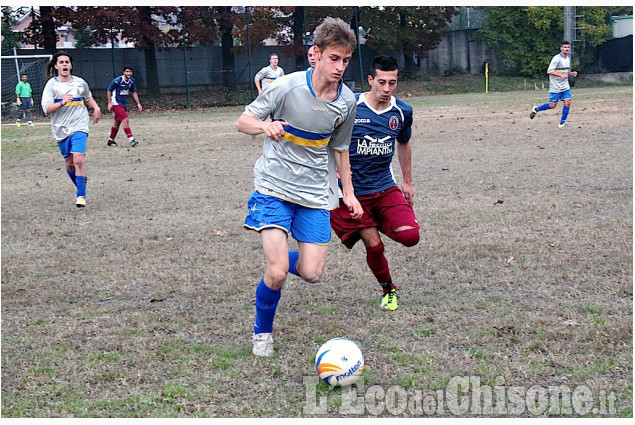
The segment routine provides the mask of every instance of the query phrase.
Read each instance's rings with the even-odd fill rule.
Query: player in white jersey
[[[98,122],[101,116],[101,110],[93,97],[88,85],[82,78],[72,75],[72,57],[66,52],[60,51],[54,54],[48,66],[49,73],[52,77],[47,83],[43,91],[41,105],[45,113],[50,117],[52,133],[65,160],[67,173],[77,188],[76,201],[76,207],[84,207],[86,203],[86,172],[85,157],[90,118],[86,105],[93,109],[94,124]]]
[[[316,68],[284,76],[265,89],[257,99],[248,105],[236,124],[237,130],[249,135],[265,134],[263,154],[256,163],[254,169],[256,191],[250,196],[244,228],[260,232],[266,261],[266,271],[256,290],[256,316],[252,341],[254,356],[269,356],[273,354],[273,321],[283,285],[289,272],[311,283],[318,282],[323,272],[327,254],[327,245],[331,238],[328,209],[337,206],[337,190],[332,159],[339,170],[342,183],[343,201],[354,217],[361,217],[362,209],[354,194],[352,185],[348,150],[355,113],[355,99],[353,93],[341,81],[356,44],[355,34],[342,19],[327,18],[315,29]],[[298,241],[299,251],[289,251],[288,240],[289,233]]]
[[[331,226],[346,247],[351,248],[361,239],[366,248],[366,261],[382,289],[380,307],[385,310],[396,310],[398,306],[397,286],[393,283],[380,233],[407,247],[415,246],[419,241],[419,227],[413,209],[414,194],[411,171],[411,140],[413,113],[411,106],[393,96],[398,84],[398,64],[394,58],[386,55],[378,55],[372,62],[368,79],[370,91],[358,95],[356,117],[349,152],[355,194],[365,212],[361,218],[353,218],[344,205],[331,211]],[[391,164],[396,151],[402,174],[402,187],[397,186]]]
[[[277,53],[271,53],[269,60],[270,64],[268,66],[264,67],[255,75],[254,80],[257,89],[259,94],[269,85],[278,78],[284,76],[284,69],[278,66],[279,58]]]
[[[560,53],[553,57],[548,68],[547,73],[549,76],[549,87],[550,97],[549,102],[537,107],[533,107],[530,113],[530,119],[534,118],[538,112],[555,108],[561,99],[564,103],[561,120],[559,124],[559,128],[566,128],[566,120],[569,113],[571,102],[571,93],[569,81],[569,76],[577,77],[577,71],[571,71],[570,62],[570,43],[567,41],[562,41],[560,48]]]

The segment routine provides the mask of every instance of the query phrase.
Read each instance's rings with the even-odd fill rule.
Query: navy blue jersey
[[[114,105],[120,105],[126,108],[127,106],[127,98],[130,93],[137,91],[134,78],[131,77],[127,82],[123,77],[124,76],[119,76],[112,81],[106,90],[111,92],[111,103]]]
[[[406,144],[410,140],[412,131],[413,111],[411,106],[393,96],[388,107],[381,111],[376,111],[366,103],[365,93],[356,94],[357,102],[357,108],[351,143],[349,149],[349,154],[355,195],[359,196],[382,191],[397,185],[392,170],[392,161],[397,142]]]

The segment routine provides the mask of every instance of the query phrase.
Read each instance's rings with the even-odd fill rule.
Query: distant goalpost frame
[[[40,106],[41,98],[44,87],[48,79],[46,71],[46,67],[54,55],[48,54],[18,55],[15,49],[13,49],[13,55],[2,55],[2,78],[1,83],[2,87],[1,98],[3,115],[12,111],[16,107],[14,104],[16,100],[15,90],[16,84],[21,81],[21,75],[26,73],[29,77],[29,82],[32,86],[33,106],[33,112],[41,116],[44,114]]]
[[[17,82],[20,82],[21,73],[19,64],[18,59],[36,59],[43,58],[47,59],[47,64],[51,60],[53,55],[48,54],[36,55],[18,55],[14,54],[9,56],[1,56],[1,60],[9,60],[13,59],[15,64],[15,68],[17,76]]]

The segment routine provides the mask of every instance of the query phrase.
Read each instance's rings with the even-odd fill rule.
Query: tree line
[[[46,53],[55,53],[57,39],[56,26],[67,24],[71,26],[79,47],[89,47],[118,41],[131,42],[140,50],[144,52],[148,95],[159,95],[159,87],[156,50],[169,47],[184,48],[216,44],[222,48],[224,86],[230,87],[235,78],[234,51],[257,50],[264,39],[273,38],[281,45],[281,54],[296,57],[296,70],[305,67],[306,48],[314,29],[327,16],[338,17],[350,23],[358,35],[361,27],[367,45],[377,51],[402,55],[406,72],[414,70],[413,56],[424,58],[437,46],[458,8],[450,6],[391,6],[383,7],[361,6],[283,6],[279,7],[197,6],[177,7],[141,6],[137,7],[89,6],[40,6],[38,16],[29,8],[2,7],[2,49],[12,48],[20,42],[34,44]],[[484,41],[500,55],[509,71],[528,77],[544,74],[544,57],[556,52],[563,33],[563,7],[521,6],[517,7],[483,7],[487,20],[486,27],[476,31],[475,39]],[[597,46],[610,37],[610,14],[632,14],[632,7],[583,7],[585,43],[592,47]],[[30,11],[33,19],[24,32],[16,33],[12,30],[20,16]]]

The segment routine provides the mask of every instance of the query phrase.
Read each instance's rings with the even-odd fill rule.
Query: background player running
[[[533,107],[529,117],[533,119],[538,112],[555,108],[561,99],[564,103],[561,120],[559,124],[559,128],[566,127],[566,120],[568,116],[571,103],[571,93],[569,81],[569,75],[576,77],[578,72],[570,70],[570,58],[569,53],[571,44],[567,41],[562,41],[560,48],[560,53],[553,57],[548,68],[547,73],[549,76],[549,87],[550,97],[549,102],[537,107]]]
[[[255,75],[254,80],[257,89],[259,94],[269,85],[278,78],[279,78],[285,75],[284,71],[282,67],[278,66],[279,58],[277,53],[271,53],[269,60],[270,64],[268,66],[264,67]]]
[[[122,125],[131,146],[134,147],[139,144],[134,138],[131,130],[129,126],[129,118],[127,112],[127,100],[129,95],[132,95],[137,105],[138,112],[143,110],[142,105],[140,103],[134,78],[132,77],[133,71],[131,66],[127,65],[123,67],[123,75],[116,78],[111,82],[107,89],[108,111],[114,111],[115,116],[109,139],[107,143],[108,146],[116,147],[115,138],[121,125]]]
[[[397,288],[392,279],[384,252],[384,246],[379,232],[406,246],[413,246],[419,242],[419,227],[412,207],[414,195],[411,173],[411,127],[413,119],[413,112],[410,106],[393,96],[398,80],[398,64],[394,58],[381,54],[373,60],[368,77],[369,92],[357,94],[357,110],[349,152],[355,194],[362,206],[364,213],[361,218],[352,217],[345,205],[331,211],[331,225],[345,247],[352,248],[360,238],[366,246],[366,261],[382,288],[381,309],[396,310],[398,306]],[[396,148],[403,179],[401,191],[395,181],[391,165]]]

